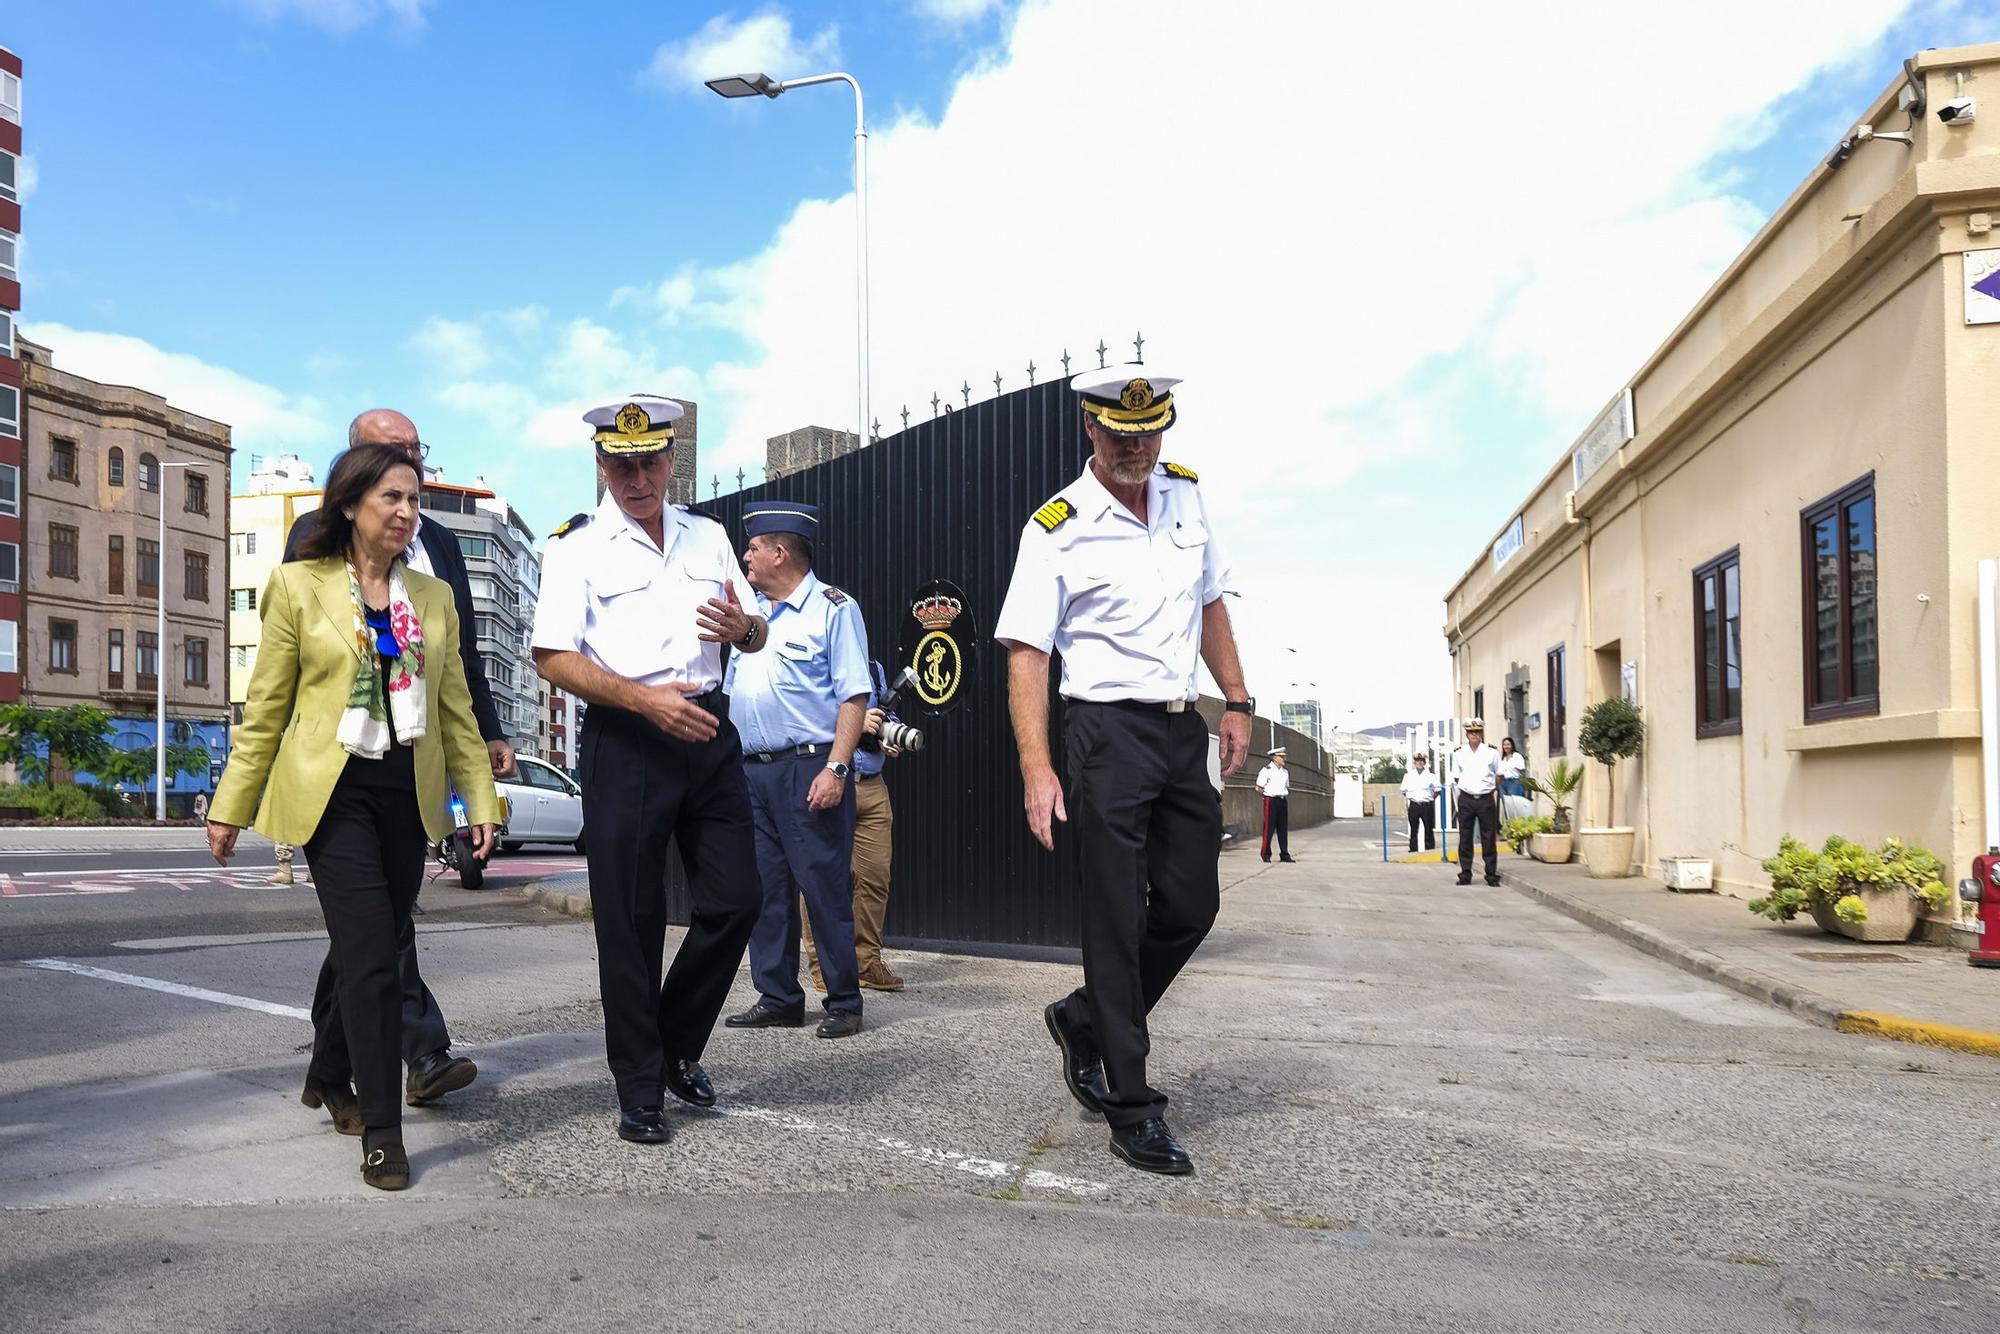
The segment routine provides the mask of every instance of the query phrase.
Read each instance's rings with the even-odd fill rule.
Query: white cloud
[[[963,77],[936,122],[913,115],[874,130],[870,178],[874,414],[890,428],[967,380],[985,398],[995,369],[1016,389],[1031,356],[1047,379],[1064,347],[1086,366],[1101,335],[1120,359],[1143,329],[1148,361],[1188,375],[1170,454],[1200,469],[1249,589],[1283,593],[1269,631],[1333,667],[1320,673],[1369,717],[1438,707],[1446,684],[1439,599],[1474,553],[1452,539],[1393,569],[1330,540],[1299,541],[1350,503],[1342,482],[1406,459],[1429,458],[1442,475],[1471,450],[1442,382],[1476,395],[1483,379],[1566,426],[1520,469],[1523,490],[1682,316],[1756,229],[1757,212],[1703,174],[1708,162],[1769,132],[1769,105],[1831,63],[1852,59],[1895,15],[1875,0],[1695,3],[1664,10],[1592,5],[1525,22],[1520,10],[1461,0],[1413,9],[1301,4],[1279,24],[1207,3],[1030,0],[1013,17],[1004,50]],[[759,462],[766,435],[807,421],[847,427],[852,419],[852,197],[801,202],[764,250],[718,270],[675,273],[653,297],[664,312],[721,323],[746,343],[743,357],[708,369],[709,466]],[[684,80],[769,63],[734,57],[671,67]],[[1265,520],[1279,494],[1297,502],[1298,527]],[[1219,72],[1276,70],[1284,75],[1253,87]],[[1310,78],[1285,63],[1284,52],[1315,52]],[[1372,640],[1365,661],[1351,649],[1360,625]]]
[[[911,0],[911,8],[921,17],[940,23],[954,26],[971,22],[998,8],[1001,0]]]
[[[427,360],[440,373],[454,377],[469,377],[485,367],[490,357],[483,334],[475,324],[433,316],[425,322],[409,340],[411,347]]]
[[[61,324],[34,322],[22,325],[22,332],[30,339],[50,348],[54,367],[103,383],[133,387],[164,397],[172,406],[228,424],[239,453],[263,453],[278,448],[321,451],[340,436],[341,428],[330,420],[323,403],[313,397],[292,394],[188,354],[168,351],[129,335],[77,330]]]
[[[334,34],[350,33],[380,18],[386,18],[406,31],[424,27],[427,11],[437,0],[232,0],[237,5],[266,23],[294,17]]]
[[[19,200],[25,202],[35,191],[39,182],[39,171],[37,157],[32,154],[24,154],[19,158],[17,190]]]
[[[831,24],[801,41],[784,10],[771,5],[740,21],[727,13],[710,19],[696,34],[664,43],[657,50],[642,80],[671,92],[704,92],[705,80],[731,74],[764,72],[781,79],[822,72],[819,66],[837,63],[839,56],[838,27]]]

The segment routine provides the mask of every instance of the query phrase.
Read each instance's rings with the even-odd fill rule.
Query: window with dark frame
[[[208,602],[208,556],[204,553],[191,551],[184,554],[184,596],[187,600]]]
[[[137,540],[137,591],[140,596],[158,596],[160,572],[160,550],[157,540],[141,538]]]
[[[1566,661],[1565,646],[1559,644],[1547,653],[1547,726],[1546,733],[1549,757],[1566,754]]]
[[[79,561],[78,546],[80,534],[78,528],[70,525],[51,523],[49,527],[49,559],[48,572],[50,576],[75,580],[79,577]]]
[[[77,445],[74,440],[54,436],[51,440],[49,475],[51,479],[74,483],[78,481]]]
[[[141,491],[150,492],[158,492],[160,488],[160,468],[156,456],[148,452],[140,455],[138,471],[138,486]]]
[[[1693,601],[1695,625],[1696,737],[1734,735],[1742,733],[1742,665],[1740,549],[1732,549],[1693,571]]]
[[[107,590],[109,594],[122,595],[124,591],[124,561],[125,547],[123,535],[110,535],[108,541]]]
[[[1879,712],[1879,637],[1877,615],[1877,532],[1872,473],[1801,511],[1805,719],[1810,722]]]
[[[208,478],[191,469],[187,471],[184,511],[205,515],[209,512],[208,495]]]
[[[193,686],[206,686],[209,680],[207,638],[191,637],[184,641],[184,683]]]
[[[76,621],[52,619],[49,623],[50,635],[50,652],[49,667],[52,672],[77,674],[76,646],[77,642],[77,625]]]
[[[109,451],[107,457],[107,481],[111,487],[123,487],[125,483],[125,456],[122,448],[113,446]]]
[[[135,669],[136,682],[142,688],[156,688],[159,665],[159,643],[157,633],[150,631],[139,631],[136,636]]]
[[[106,682],[109,688],[122,689],[124,669],[124,632],[120,629],[112,629],[107,632]]]
[[[1474,690],[1473,697],[1473,716],[1483,721],[1485,709],[1484,704],[1484,690],[1482,686]]]

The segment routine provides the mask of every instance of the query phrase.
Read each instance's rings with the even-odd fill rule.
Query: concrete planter
[[[1576,835],[1577,849],[1592,878],[1625,878],[1631,874],[1631,856],[1637,831],[1630,826],[1580,830]]]
[[[1528,842],[1528,854],[1537,861],[1552,864],[1566,864],[1572,856],[1573,834],[1542,833],[1531,836]]]
[[[1906,942],[1913,938],[1923,918],[1923,901],[1905,886],[1857,888],[1847,891],[1857,894],[1868,908],[1867,920],[1860,923],[1848,923],[1837,916],[1831,903],[1813,903],[1809,910],[1815,922],[1825,931],[1863,942]]]

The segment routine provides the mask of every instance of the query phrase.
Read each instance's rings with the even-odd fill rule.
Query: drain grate
[[[1914,961],[1904,956],[1891,952],[1869,951],[1801,951],[1796,954],[1801,959],[1816,962],[1849,964],[1876,963],[1909,963]]]

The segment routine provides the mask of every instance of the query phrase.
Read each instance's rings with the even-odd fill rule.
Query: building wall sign
[[[1632,390],[1627,386],[1604,410],[1586,431],[1577,446],[1573,459],[1574,484],[1579,487],[1635,435],[1635,416]]]
[[[1964,298],[1965,324],[1972,325],[2000,323],[2000,248],[1964,252],[1963,259],[1965,294]]]
[[[1494,568],[1498,570],[1510,559],[1519,552],[1524,544],[1524,529],[1522,516],[1517,515],[1502,534],[1494,543],[1491,549]]]

